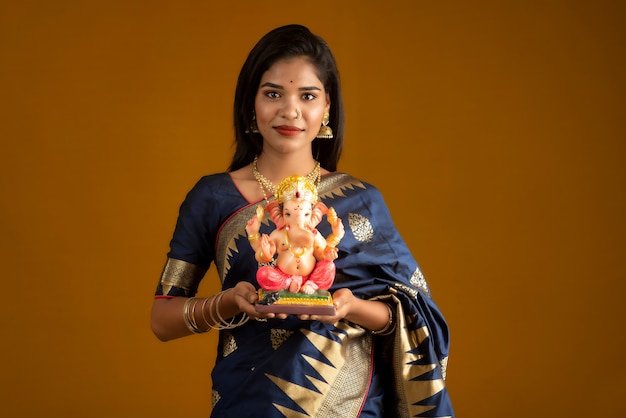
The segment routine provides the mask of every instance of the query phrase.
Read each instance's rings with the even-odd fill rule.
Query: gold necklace
[[[290,253],[295,257],[296,261],[296,270],[299,270],[300,266],[299,266],[301,257],[304,255],[308,247],[301,247],[299,251],[296,251],[292,246],[289,240],[288,233],[289,228],[285,228],[285,243]]]
[[[258,156],[255,156],[252,165],[252,169],[253,175],[259,184],[259,186],[263,194],[265,201],[268,200],[267,196],[266,191],[271,194],[275,194],[276,187],[271,181],[264,176],[258,171],[257,164]],[[321,167],[320,163],[316,161],[316,166],[310,173],[305,176],[308,180],[318,188],[321,182]]]

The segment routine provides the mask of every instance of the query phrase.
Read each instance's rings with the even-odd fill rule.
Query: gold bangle
[[[262,250],[260,250],[258,254],[259,261],[262,263],[266,263],[270,261],[273,258],[271,257],[267,257],[266,259],[266,256]]]
[[[185,324],[189,331],[196,334],[202,333],[207,331],[199,328],[196,322],[195,317],[195,308],[197,304],[197,298],[191,297],[193,298],[188,298],[185,302],[183,309],[183,319]]]
[[[219,310],[219,304],[223,296],[226,291],[222,291],[217,295],[212,298],[211,303],[209,309],[209,314],[211,319],[214,323],[214,325],[210,325],[212,329],[222,330],[235,328],[244,324],[249,320],[249,318],[244,312],[239,322],[235,323],[235,319],[237,315],[233,316],[233,317],[229,323],[224,319],[222,317]],[[215,313],[218,318],[219,319],[215,319],[213,312],[213,306],[215,306]]]
[[[337,214],[334,208],[332,207],[330,207],[328,211],[327,218],[328,221],[331,225],[335,223],[338,218]]]
[[[256,234],[252,234],[248,235],[248,238],[249,242],[255,242],[259,240],[260,238],[260,234],[258,233],[254,233]]]
[[[213,308],[215,305],[215,301],[219,295],[215,295],[211,297],[211,303],[209,307],[209,315],[213,323],[211,326],[212,329],[220,329],[219,326],[219,322],[214,316],[213,312]]]
[[[185,324],[189,331],[193,332],[191,333],[196,333],[195,329],[194,329],[189,320],[189,306],[192,301],[193,298],[188,298],[185,302],[183,308],[183,319]]]
[[[332,247],[336,247],[339,243],[341,239],[336,236],[336,235],[331,233],[326,240],[328,246]]]
[[[329,245],[328,244],[324,250],[324,253],[327,253],[332,252],[337,253],[337,251],[338,251],[336,247]]]
[[[387,323],[382,329],[376,331],[372,331],[371,330],[372,334],[384,336],[389,335],[393,332],[395,328],[395,324],[393,320],[393,312],[389,304],[385,303],[386,308],[387,307],[389,314],[389,319]]]
[[[198,298],[194,298],[193,305],[191,306],[189,318],[191,325],[192,323],[193,328],[197,330],[199,334],[202,331],[197,324],[195,317],[195,310],[198,302]]]
[[[203,319],[205,323],[209,328],[213,328],[213,326],[207,319],[205,315],[205,309],[206,305],[210,298],[208,297],[206,298],[205,298],[201,306],[201,314]]]
[[[216,303],[216,311],[217,315],[220,320],[220,329],[232,329],[242,325],[246,323],[249,319],[248,314],[243,313],[241,318],[238,323],[234,323],[235,319],[237,315],[232,317],[230,322],[227,323],[225,319],[222,318],[218,310],[219,306],[217,301]],[[228,291],[223,291],[220,296],[227,292]],[[220,298],[221,301],[221,296]]]

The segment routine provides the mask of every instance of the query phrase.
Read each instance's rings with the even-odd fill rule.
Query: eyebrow
[[[263,84],[259,87],[269,87],[271,88],[283,90],[284,88],[283,86],[275,84],[270,82],[267,82]],[[309,86],[305,87],[301,87],[297,89],[300,91],[320,91],[322,90],[318,87],[314,86]]]

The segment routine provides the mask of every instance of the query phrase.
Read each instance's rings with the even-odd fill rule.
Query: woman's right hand
[[[250,283],[245,281],[241,281],[225,293],[222,299],[220,306],[222,317],[225,318],[231,317],[241,312],[245,313],[252,319],[264,319],[275,318],[284,319],[288,316],[284,314],[261,313],[256,311],[254,305],[258,298],[258,293],[255,287]]]

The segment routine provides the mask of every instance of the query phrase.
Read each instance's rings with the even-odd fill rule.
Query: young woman
[[[214,417],[369,417],[454,416],[445,383],[448,348],[448,326],[433,301],[419,267],[394,226],[381,194],[371,185],[336,170],[343,143],[343,107],[337,67],[326,42],[301,25],[288,25],[269,32],[252,49],[240,72],[234,102],[236,150],[228,172],[203,177],[189,193],[181,207],[168,258],[156,292],[151,325],[156,336],[164,341],[219,328],[218,357],[212,374]],[[319,200],[334,208],[346,231],[337,247],[336,274],[331,290],[337,314],[330,316],[259,313],[254,308],[257,297],[256,273],[259,268],[251,242],[258,237],[247,235],[246,226],[259,205],[273,201],[275,185],[292,174],[304,176],[317,185]],[[198,286],[212,262],[217,269],[224,291],[204,298],[195,298]],[[329,223],[322,222],[317,229],[326,237],[332,233]],[[269,234],[275,226],[265,220],[259,232]]]

